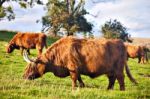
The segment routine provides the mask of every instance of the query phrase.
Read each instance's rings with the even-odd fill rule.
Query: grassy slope
[[[7,99],[9,98],[16,99],[20,98],[25,99],[32,99],[30,98],[39,99],[68,99],[72,98],[73,99],[94,99],[92,98],[98,99],[96,98],[105,99],[150,99],[150,64],[138,64],[136,59],[130,59],[128,63],[130,67],[130,69],[133,75],[139,83],[137,86],[131,83],[127,77],[128,76],[125,77],[126,91],[123,92],[119,91],[119,86],[117,80],[115,84],[115,89],[112,91],[108,91],[106,90],[108,82],[106,76],[102,76],[92,80],[92,79],[86,76],[82,76],[83,81],[85,82],[86,86],[85,88],[77,88],[77,90],[73,91],[71,89],[71,82],[70,77],[65,78],[63,79],[56,77],[51,73],[46,74],[41,78],[31,81],[26,80],[22,79],[22,75],[25,68],[26,63],[23,59],[20,53],[20,51],[16,50],[12,53],[8,55],[5,51],[5,47],[8,43],[8,41],[12,38],[13,34],[9,33],[0,33],[0,99]],[[33,56],[36,56],[37,51],[36,50],[32,50],[31,52]],[[48,41],[49,46],[51,43],[55,41],[56,40],[51,38]]]

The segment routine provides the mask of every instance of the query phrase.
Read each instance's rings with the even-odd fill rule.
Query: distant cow
[[[138,58],[138,63],[145,63],[144,61],[146,58],[146,62],[148,62],[147,50],[145,46],[133,45],[126,43],[125,44],[127,50],[127,54],[129,58]]]
[[[81,87],[84,87],[84,84],[81,78],[81,74],[89,76],[92,78],[98,77],[100,75],[105,74],[108,76],[109,82],[108,89],[113,89],[114,84],[116,79],[118,80],[120,86],[120,90],[125,90],[124,79],[124,75],[123,71],[125,65],[126,71],[126,72],[128,76],[132,82],[137,83],[131,75],[126,62],[127,62],[127,56],[125,47],[122,41],[118,40],[107,40],[87,39],[78,39],[71,37],[67,37],[59,40],[48,48],[46,52],[37,58],[38,59],[32,60],[27,56],[26,50],[23,54],[24,58],[28,63],[23,76],[26,79],[34,79],[40,77],[44,74],[48,72],[53,72],[55,76],[61,77],[65,77],[70,75],[72,80],[72,88],[74,89],[76,85],[76,81],[78,80],[80,84]]]
[[[23,50],[26,49],[28,50],[28,54],[29,53],[29,49],[35,49],[35,47],[38,51],[39,56],[42,52],[42,48],[43,50],[44,46],[47,47],[46,42],[46,38],[47,38],[45,34],[41,33],[17,33],[12,39],[9,43],[6,49],[7,53],[11,53],[14,49],[19,49],[21,50],[21,54],[23,54]]]

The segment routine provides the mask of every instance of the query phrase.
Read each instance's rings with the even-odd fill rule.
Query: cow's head
[[[15,48],[14,44],[8,44],[7,48],[6,46],[6,51],[7,53],[11,53]]]
[[[23,78],[26,79],[33,80],[33,79],[41,77],[45,72],[45,64],[37,58],[37,59],[34,60],[29,58],[27,53],[25,50],[23,53],[24,60],[28,63],[24,72]]]

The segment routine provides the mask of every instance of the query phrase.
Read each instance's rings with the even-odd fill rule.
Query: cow
[[[126,43],[125,44],[127,50],[127,54],[128,58],[138,58],[138,63],[144,64],[145,62],[144,62],[146,58],[146,63],[147,61],[148,63],[147,49],[145,46],[135,45],[133,45]]]
[[[120,90],[125,90],[124,79],[124,72],[123,74],[124,67],[129,78],[132,82],[137,83],[135,79],[132,76],[128,67],[127,63],[127,53],[124,44],[121,40],[108,40],[88,39],[80,39],[72,37],[64,37],[57,41],[49,47],[48,48],[45,53],[39,56],[35,59],[34,60],[29,58],[26,51],[23,52],[23,56],[24,60],[28,63],[24,72],[23,77],[25,79],[33,80],[33,79],[41,77],[44,74],[48,72],[52,72],[54,75],[62,78],[65,77],[70,76],[72,80],[72,89],[74,90],[77,85],[76,82],[79,81],[80,87],[84,87],[85,86],[81,78],[80,74],[86,75],[92,78],[98,77],[99,76],[103,74],[106,74],[109,80],[109,84],[107,89],[113,89],[116,78],[118,81],[120,86]]]
[[[29,49],[35,49],[35,47],[38,51],[39,56],[42,52],[42,50],[45,46],[47,48],[46,40],[47,36],[45,34],[41,33],[22,33],[18,32],[12,39],[9,43],[7,47],[6,46],[6,51],[7,53],[11,53],[14,49],[20,49],[21,51],[22,56],[23,54],[23,50],[26,49],[30,55]]]

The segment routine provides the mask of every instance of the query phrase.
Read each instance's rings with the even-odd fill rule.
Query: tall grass
[[[0,33],[0,99],[20,99],[18,98],[25,99],[150,99],[150,64],[139,64],[137,63],[137,59],[130,59],[128,63],[132,74],[139,84],[138,85],[134,85],[134,84],[130,82],[126,75],[125,80],[126,91],[120,91],[119,88],[118,82],[116,81],[114,90],[106,90],[108,84],[108,80],[106,76],[104,75],[94,79],[92,79],[86,76],[82,76],[82,78],[86,86],[85,88],[81,88],[77,87],[78,88],[74,91],[71,90],[71,81],[70,77],[62,78],[55,77],[52,73],[48,73],[46,74],[41,78],[34,80],[30,81],[22,79],[23,72],[25,68],[26,64],[21,55],[20,51],[16,50],[12,53],[8,55],[5,51],[5,47],[14,34],[8,33]],[[57,40],[55,39],[49,38],[48,42],[48,46],[49,45]],[[36,50],[32,50],[31,53],[34,56],[36,56],[37,52]]]

